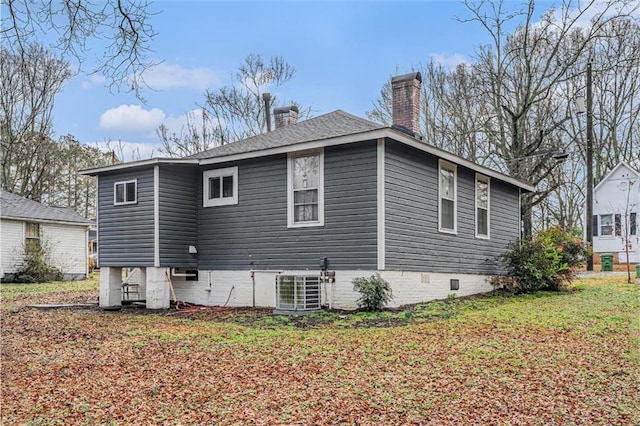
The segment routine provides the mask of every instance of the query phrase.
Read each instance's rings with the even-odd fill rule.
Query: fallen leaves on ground
[[[257,314],[250,310],[205,310],[195,315],[141,315],[129,312],[104,312],[97,309],[60,309],[43,311],[25,307],[29,303],[96,300],[97,291],[19,296],[1,309],[2,331],[1,410],[2,424],[257,424],[392,424],[635,425],[640,411],[638,383],[638,286],[602,279],[578,282],[578,291],[533,297],[515,297],[497,304],[482,300],[452,318],[424,322],[411,319],[402,327],[347,327],[322,324],[313,328],[298,328],[276,323],[268,327],[228,320],[229,316],[250,317]]]

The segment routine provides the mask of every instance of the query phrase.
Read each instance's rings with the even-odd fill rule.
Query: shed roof
[[[94,222],[85,218],[71,208],[63,207],[56,207],[48,206],[43,204],[3,190],[0,196],[0,217],[7,218],[25,220],[62,222],[71,224],[88,225]]]

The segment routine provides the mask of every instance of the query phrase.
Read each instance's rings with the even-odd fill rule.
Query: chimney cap
[[[392,77],[391,82],[393,84],[408,81],[418,80],[421,84],[422,82],[422,77],[420,72],[411,72],[413,73],[409,73],[397,76]]]
[[[287,113],[292,110],[296,112],[297,113],[299,113],[299,110],[297,106],[293,105],[291,106],[282,107],[276,108],[274,110],[274,114],[278,114]]]

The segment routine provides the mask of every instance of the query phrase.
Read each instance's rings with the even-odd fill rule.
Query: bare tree
[[[1,33],[5,49],[15,55],[28,58],[32,44],[40,44],[54,35],[54,40],[49,47],[65,57],[72,57],[76,59],[80,68],[87,55],[89,48],[87,41],[91,38],[102,43],[99,49],[93,47],[92,52],[103,51],[102,57],[96,68],[90,71],[103,74],[107,80],[110,88],[132,90],[139,96],[143,71],[153,64],[148,58],[149,44],[155,35],[149,19],[153,14],[148,0],[107,0],[96,2],[73,0],[58,2],[54,0],[8,0],[2,3],[7,12],[2,18],[2,28]]]
[[[267,91],[277,89],[292,79],[295,74],[295,69],[281,57],[272,57],[267,61],[255,54],[249,54],[232,78],[231,84],[215,90],[208,90],[205,94],[205,101],[198,114],[192,112],[187,117],[187,124],[179,133],[171,132],[164,124],[156,131],[162,145],[159,151],[172,157],[187,156],[214,147],[257,135],[266,131],[265,107],[262,94]],[[304,118],[311,114],[310,108],[301,109],[295,101],[290,101],[288,105],[295,105],[299,107],[299,116]],[[275,94],[271,98],[271,106],[276,107],[280,104]]]
[[[3,48],[0,54],[0,82],[2,89],[0,95],[0,128],[2,152],[2,188],[23,196],[39,200],[44,190],[44,183],[48,178],[51,164],[55,161],[55,143],[52,139],[51,115],[54,103],[54,98],[70,75],[69,67],[66,62],[46,51],[40,46],[32,45],[19,56]]]
[[[600,83],[601,124],[597,147],[601,155],[602,175],[619,160],[638,156],[637,143],[633,141],[633,130],[638,126],[638,87],[635,76],[638,72],[638,27],[631,15],[640,5],[622,0],[590,0],[586,2],[567,0],[557,9],[550,9],[539,15],[532,0],[519,4],[502,1],[468,1],[464,2],[471,16],[460,21],[478,24],[489,36],[490,43],[477,46],[474,62],[449,71],[430,65],[422,69],[424,81],[423,129],[426,141],[474,161],[495,168],[538,187],[537,192],[523,196],[523,228],[526,235],[532,231],[532,211],[570,177],[562,174],[553,160],[553,153],[568,150],[584,154],[584,144],[575,148],[575,142],[583,137],[582,119],[576,116],[573,106],[576,95],[584,89],[584,72],[586,61],[597,54],[603,72]],[[386,86],[369,117],[384,122],[390,118],[390,94]],[[604,161],[603,155],[615,153],[612,161]],[[610,117],[606,125],[604,118],[607,113]]]

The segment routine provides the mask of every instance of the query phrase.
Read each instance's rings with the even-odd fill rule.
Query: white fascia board
[[[78,173],[82,175],[88,175],[90,176],[105,172],[121,170],[160,164],[192,164],[199,165],[199,159],[186,159],[164,158],[153,158],[151,159],[127,162],[103,167],[81,170]]]
[[[27,222],[49,224],[55,224],[71,226],[86,227],[88,228],[94,224],[92,223],[74,222],[66,221],[62,221],[46,219],[33,218],[21,217],[5,216],[1,216],[1,220],[11,220]]]

